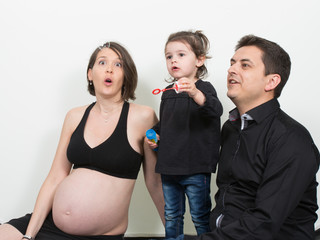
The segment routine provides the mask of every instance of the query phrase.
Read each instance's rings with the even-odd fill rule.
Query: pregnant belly
[[[52,210],[53,220],[58,228],[67,233],[77,235],[114,235],[123,234],[127,228],[128,220],[128,209],[135,181],[133,180],[117,178],[92,170],[79,168],[74,170],[59,186],[54,197]]]

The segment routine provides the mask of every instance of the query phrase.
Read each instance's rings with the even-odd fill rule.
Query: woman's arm
[[[139,110],[139,114],[141,127],[141,133],[142,141],[141,141],[144,153],[143,170],[146,186],[153,201],[157,209],[163,224],[165,223],[164,216],[164,199],[163,195],[161,177],[159,173],[155,173],[155,167],[157,159],[156,153],[150,147],[145,136],[146,131],[154,126],[158,121],[158,119],[153,109],[143,106]]]
[[[35,205],[34,210],[27,229],[25,234],[34,238],[37,234],[52,207],[54,195],[57,188],[60,183],[63,179],[67,177],[70,172],[71,168],[71,164],[68,160],[66,155],[66,151],[69,141],[71,135],[74,130],[76,125],[79,121],[79,117],[77,117],[79,110],[72,110],[67,114],[63,125],[59,142],[55,156],[49,173],[41,187]]]
[[[155,172],[155,167],[157,159],[156,153],[150,147],[148,143],[146,138],[145,137],[144,146],[144,156],[143,169],[145,181],[147,188],[160,216],[163,224],[165,224],[164,213],[164,200],[162,186],[161,178],[160,174],[156,173]]]

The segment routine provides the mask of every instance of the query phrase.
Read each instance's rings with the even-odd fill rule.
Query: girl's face
[[[204,64],[204,59],[196,57],[189,44],[183,42],[175,41],[173,42],[169,42],[166,47],[165,52],[166,62],[168,71],[171,76],[177,80],[183,77],[188,78],[192,80],[198,80],[195,78],[198,68]]]
[[[116,53],[112,49],[108,48],[102,48],[98,54],[95,62],[92,68],[88,72],[88,79],[93,81],[94,86],[96,95],[106,95],[114,97],[121,97],[121,91],[123,84],[124,78],[124,74],[122,61]]]

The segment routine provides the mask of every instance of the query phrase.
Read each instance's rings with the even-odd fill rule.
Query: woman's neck
[[[116,109],[120,108],[123,105],[124,101],[123,99],[115,98],[108,99],[102,98],[97,97],[96,106],[95,106],[98,111],[103,113],[107,113],[112,112]]]

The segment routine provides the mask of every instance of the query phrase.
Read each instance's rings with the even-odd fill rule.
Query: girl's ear
[[[281,81],[281,76],[278,74],[270,74],[270,78],[269,76],[267,83],[265,87],[265,91],[269,92],[270,91],[274,90],[279,84]]]
[[[197,58],[196,67],[198,67],[198,68],[202,66],[204,63],[206,59],[206,57],[205,56],[201,56]]]

